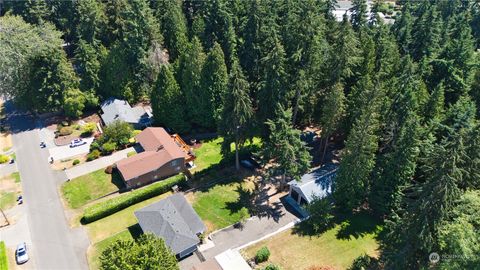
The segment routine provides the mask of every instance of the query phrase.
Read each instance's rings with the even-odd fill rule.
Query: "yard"
[[[373,256],[377,256],[379,246],[376,238],[381,229],[371,218],[365,215],[358,215],[327,231],[319,235],[312,235],[308,232],[303,231],[297,227],[278,234],[266,240],[249,247],[243,251],[246,258],[253,258],[257,250],[264,246],[268,247],[271,253],[268,263],[278,264],[283,270],[306,269],[313,266],[322,267],[329,267],[333,269],[346,269],[350,267],[354,259],[361,255],[366,254]]]
[[[168,192],[134,205],[127,208],[114,214],[94,222],[85,225],[92,245],[88,253],[88,258],[91,269],[98,269],[98,259],[103,249],[111,243],[118,239],[123,239],[131,237],[131,231],[138,235],[139,231],[137,219],[134,215],[134,211],[138,210],[144,207],[167,197],[173,193]]]
[[[0,269],[5,270],[9,269],[8,268],[8,263],[7,252],[5,244],[3,241],[0,241]]]
[[[0,208],[4,210],[8,209],[16,205],[16,200],[17,196],[21,194],[22,188],[21,190],[20,177],[18,172],[17,172],[5,177],[0,178]]]
[[[86,204],[91,201],[109,193],[118,190],[122,183],[120,177],[117,173],[109,174],[105,173],[103,168],[91,173],[81,176],[63,184],[61,189],[64,197],[70,207],[75,209],[85,205]]]

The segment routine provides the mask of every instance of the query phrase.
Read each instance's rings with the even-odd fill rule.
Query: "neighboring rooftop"
[[[109,98],[101,104],[101,108],[103,112],[101,117],[106,126],[117,120],[125,121],[125,122],[133,124],[142,124],[146,126],[150,124],[152,115],[151,111],[141,106],[137,106],[132,108],[127,101],[113,98]]]
[[[324,197],[331,193],[332,184],[333,180],[336,175],[338,168],[337,164],[327,164],[307,174],[303,175],[299,181],[294,180],[289,182],[289,185],[299,190],[307,200],[308,202],[312,202],[313,196]]]
[[[144,232],[150,232],[163,239],[168,247],[176,254],[178,254],[196,245],[200,242],[197,234],[205,232],[205,227],[200,218],[182,194],[178,193],[166,198],[156,203],[150,205],[135,212],[135,215],[141,227]]]
[[[228,249],[224,252],[218,255],[213,258],[194,266],[191,270],[251,270],[251,268],[245,260],[237,250]]]
[[[127,181],[150,172],[158,169],[170,161],[180,158],[188,159],[189,155],[182,147],[177,144],[176,140],[161,127],[148,127],[136,136],[136,139],[145,151],[117,162],[117,168],[122,175],[124,180]]]

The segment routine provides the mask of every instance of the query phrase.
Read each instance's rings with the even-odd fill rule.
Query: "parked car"
[[[21,243],[18,245],[17,246],[15,254],[16,258],[17,264],[22,264],[28,261],[29,259],[25,242],[23,243]]]
[[[73,140],[72,140],[70,144],[70,148],[77,147],[85,144],[88,142],[81,140],[83,139],[75,139]]]
[[[42,148],[45,148],[46,146],[45,142],[42,141],[40,144],[41,149]]]

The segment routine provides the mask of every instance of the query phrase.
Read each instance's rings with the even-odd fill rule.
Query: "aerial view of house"
[[[480,23],[480,0],[40,0],[0,0],[0,270],[421,270],[480,270]]]
[[[186,163],[193,161],[195,157],[189,146],[185,144],[178,135],[170,135],[162,127],[148,127],[136,136],[136,140],[142,147],[143,151],[134,156],[122,160],[116,163],[116,167],[120,173],[127,187],[136,187],[150,183],[182,172],[186,170]]]

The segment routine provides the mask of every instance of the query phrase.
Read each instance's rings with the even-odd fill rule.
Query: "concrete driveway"
[[[86,250],[90,243],[86,234],[82,227],[70,229],[58,192],[58,185],[63,181],[65,176],[63,172],[55,172],[51,170],[47,161],[49,153],[39,147],[40,138],[39,129],[41,125],[29,116],[15,113],[11,104],[6,106],[13,137],[13,141],[17,156],[17,164],[22,180],[24,202],[26,209],[27,222],[31,239],[30,254],[32,261],[33,268],[42,270],[89,269],[86,257]],[[29,238],[26,233],[19,232],[18,238]]]
[[[90,145],[93,141],[93,137],[91,138],[82,139],[87,143],[84,145],[71,148],[70,147],[69,145],[61,146],[55,146],[48,149],[50,155],[49,156],[54,158],[54,160],[63,160],[79,155],[85,154],[89,153]]]

